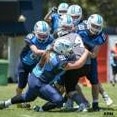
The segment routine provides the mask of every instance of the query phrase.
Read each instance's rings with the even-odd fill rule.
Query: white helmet
[[[60,3],[58,7],[58,14],[62,15],[68,12],[67,11],[69,5],[66,3]]]
[[[73,19],[74,24],[79,23],[82,17],[82,8],[78,5],[71,5],[68,9],[67,14],[71,15]]]
[[[39,40],[43,42],[47,41],[48,38],[50,33],[50,28],[48,24],[49,23],[47,23],[44,21],[40,21],[36,22],[36,24],[34,26],[34,32],[36,36]]]
[[[66,56],[70,55],[70,53],[73,47],[73,45],[70,41],[65,39],[66,38],[61,38],[56,40],[55,41],[53,47],[54,51],[58,53],[58,54],[62,54]]]
[[[63,15],[61,17],[60,23],[60,27],[66,31],[68,31],[72,29],[73,25],[73,20],[71,16],[67,14]]]
[[[98,34],[102,31],[103,25],[103,20],[102,16],[101,16],[97,14],[94,14],[90,16],[87,21],[87,27],[92,34],[94,35]]]

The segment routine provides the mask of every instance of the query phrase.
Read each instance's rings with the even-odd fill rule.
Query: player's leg
[[[73,108],[73,100],[67,96],[69,95],[66,94],[65,83],[65,78],[63,73],[54,83],[54,85],[61,94],[63,95],[65,103],[63,105],[64,109],[65,109],[69,110]]]
[[[97,60],[96,59],[92,59],[91,62],[91,70],[92,68],[91,72],[92,71],[90,75],[90,77],[93,77],[91,78],[95,80],[91,82],[97,83],[98,81],[99,83],[98,84],[99,88],[99,90],[98,88],[99,92],[102,96],[107,106],[111,105],[113,102],[112,100],[104,89],[99,81],[97,80],[98,78],[98,73],[97,64]]]
[[[98,82],[99,84],[98,76],[97,63],[98,65],[97,60],[96,58],[93,59],[91,59],[91,66],[90,64],[91,68],[91,69],[87,76],[87,77],[89,80],[92,86],[92,95],[93,99],[92,108],[94,111],[99,111],[100,109],[98,104],[99,102],[99,89]]]
[[[112,78],[111,82],[114,87],[116,83],[117,82],[116,79],[117,70],[117,66],[112,66]]]
[[[27,89],[25,93],[23,94],[17,95],[5,101],[1,101],[0,104],[0,109],[6,108],[10,106],[10,105],[23,103],[26,102],[34,101],[38,95],[38,93],[39,87],[37,86],[38,80],[37,78],[36,78],[32,75],[31,74],[28,80],[28,84],[29,84]]]
[[[71,70],[66,73],[65,78],[65,83],[66,91],[68,95],[72,100],[76,102],[76,104],[80,106],[80,105],[84,104],[82,105],[85,105],[85,103],[82,97],[82,95],[80,95],[80,92],[79,94],[77,90],[76,92],[76,87],[78,80],[79,77],[85,74],[84,73],[83,70],[84,72],[84,68],[81,69],[75,70]],[[85,110],[85,108],[81,108],[83,109],[79,111],[81,111]]]
[[[83,93],[81,88],[79,84],[77,82],[76,89],[79,95],[81,95],[82,99],[83,99],[84,103],[86,103],[87,106],[90,107],[90,104],[87,99]]]
[[[20,61],[19,62],[17,69],[18,83],[17,87],[16,88],[16,95],[18,95],[22,94],[23,90],[26,86],[28,81],[28,76],[32,69],[32,67],[30,66],[28,66],[24,64]],[[17,107],[19,108],[23,108],[21,107],[25,108],[29,108],[30,106],[30,104],[28,103],[21,103],[23,104],[18,104]]]
[[[104,100],[107,106],[108,106],[112,105],[113,101],[107,93],[102,86],[102,84],[101,83],[97,84],[99,85],[99,91],[102,96],[102,97]]]
[[[48,84],[47,85],[43,85],[39,90],[39,97],[41,97],[43,99],[48,101],[48,103],[44,104],[42,107],[38,106],[34,106],[33,110],[34,109],[36,111],[48,111],[55,108],[59,108],[62,107],[64,100],[64,99],[60,93],[56,90],[57,89],[52,86]]]

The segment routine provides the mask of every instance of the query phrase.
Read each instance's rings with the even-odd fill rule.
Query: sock
[[[94,99],[96,100],[93,100],[93,103],[98,103],[98,99]]]
[[[9,100],[5,101],[5,107],[7,107],[11,105],[12,105],[11,100],[10,98]]]
[[[103,92],[102,96],[103,98],[108,97],[109,97],[107,93],[105,92]]]
[[[40,107],[39,110],[39,112],[43,112],[44,111],[42,107]]]

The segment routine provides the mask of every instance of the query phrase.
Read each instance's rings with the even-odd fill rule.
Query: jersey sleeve
[[[58,55],[58,59],[59,63],[58,66],[59,64],[58,68],[64,70],[65,67],[68,62],[68,59],[63,55]]]
[[[98,35],[95,40],[96,40],[95,43],[96,41],[96,45],[101,45],[105,43],[107,39],[107,37],[105,33],[102,33]]]

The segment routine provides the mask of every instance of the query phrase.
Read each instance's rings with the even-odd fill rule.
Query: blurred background
[[[111,71],[110,62],[109,64],[110,49],[114,44],[114,43],[117,39],[117,0],[66,0],[0,0],[0,85],[7,85],[8,82],[17,82],[16,71],[16,67],[19,55],[20,52],[24,45],[24,37],[29,33],[33,31],[33,27],[35,23],[39,20],[43,20],[44,16],[47,14],[48,10],[54,6],[58,6],[60,2],[66,2],[70,5],[73,4],[77,4],[81,6],[83,10],[83,18],[85,19],[90,15],[94,13],[98,13],[98,14],[102,15],[105,21],[105,25],[104,27],[108,35],[108,40],[106,44],[102,47],[102,51],[99,54],[98,60],[99,64],[98,70],[99,76],[101,82],[107,82],[111,79],[112,75]]]

